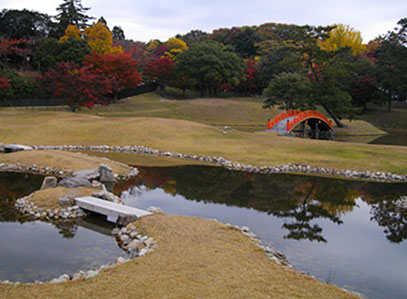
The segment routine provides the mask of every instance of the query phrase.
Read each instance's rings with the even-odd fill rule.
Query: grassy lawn
[[[21,151],[13,153],[0,155],[0,163],[14,164],[18,163],[22,165],[29,165],[36,164],[37,166],[48,167],[53,167],[69,169],[75,172],[76,171],[87,169],[97,169],[100,164],[105,164],[112,168],[113,172],[123,176],[130,171],[130,167],[125,166],[114,162],[115,161],[107,161],[100,157],[94,157],[76,153],[61,151]]]
[[[269,260],[261,249],[255,246],[251,240],[234,229],[213,221],[189,217],[156,214],[156,215],[144,217],[135,223],[141,233],[149,235],[158,241],[158,247],[151,253],[127,263],[104,271],[92,279],[56,284],[10,286],[0,284],[0,297],[5,298],[152,298],[278,298],[358,298],[336,287],[325,284],[292,270],[288,270]]]
[[[172,151],[194,155],[222,156],[232,161],[255,165],[276,165],[295,163],[342,169],[382,171],[407,174],[407,148],[399,146],[385,146],[303,139],[276,136],[275,134],[263,132],[249,132],[233,129],[226,135],[221,134],[222,126],[204,124],[215,122],[222,123],[233,122],[237,124],[258,124],[263,117],[267,118],[266,112],[256,103],[240,100],[236,101],[229,99],[203,99],[184,101],[177,101],[160,99],[154,94],[146,94],[106,107],[98,107],[92,111],[84,110],[80,113],[72,113],[65,111],[55,111],[20,109],[0,109],[0,140],[4,143],[20,143],[30,145],[54,145],[67,144],[90,145],[144,145],[164,151]],[[374,127],[362,122],[351,122],[358,125],[365,134]],[[247,105],[243,110],[242,104]]]

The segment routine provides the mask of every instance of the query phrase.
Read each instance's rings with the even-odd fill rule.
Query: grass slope
[[[135,223],[139,231],[152,237],[158,241],[158,247],[152,252],[143,257],[117,267],[104,271],[94,278],[88,280],[55,284],[9,286],[0,284],[0,297],[5,298],[167,298],[308,298],[355,298],[357,297],[336,287],[325,284],[292,270],[288,270],[269,260],[261,249],[255,246],[249,238],[234,230],[213,221],[181,216],[156,215],[144,217]]]
[[[129,145],[133,144],[149,146],[164,151],[173,151],[190,154],[217,156],[222,156],[233,161],[257,165],[277,165],[289,163],[296,163],[341,169],[346,168],[356,170],[388,171],[402,174],[407,173],[407,147],[370,145],[283,137],[279,137],[272,133],[260,132],[251,133],[233,130],[226,135],[219,133],[222,128],[189,121],[164,118],[142,117],[106,117],[95,115],[68,113],[70,112],[37,111],[14,109],[5,109],[0,111],[0,140],[4,143],[20,143],[30,145],[80,144],[85,145]]]

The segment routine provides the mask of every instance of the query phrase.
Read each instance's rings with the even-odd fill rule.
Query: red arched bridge
[[[268,121],[268,126],[267,131],[272,131],[284,135],[290,135],[302,137],[307,137],[318,139],[332,139],[334,131],[331,122],[320,112],[312,110],[303,111],[293,110],[288,110],[279,114],[272,119]]]

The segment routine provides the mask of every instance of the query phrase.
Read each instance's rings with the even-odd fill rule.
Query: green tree
[[[64,30],[69,25],[74,25],[78,26],[82,30],[87,27],[87,22],[94,18],[87,15],[86,12],[91,8],[83,7],[81,1],[82,0],[63,0],[63,3],[58,6],[56,10],[60,13],[55,17],[59,21],[60,27]]]
[[[312,86],[307,77],[302,76],[296,73],[281,73],[273,78],[268,86],[263,93],[267,98],[264,103],[263,108],[275,107],[274,106],[279,104],[279,108],[287,110],[294,109],[305,110],[313,107],[310,95],[312,90]]]
[[[34,11],[30,11],[25,9],[21,10],[10,10],[4,9],[0,14],[0,35],[4,37],[17,39],[22,38],[28,38],[37,37],[42,38],[44,37],[55,36],[58,29],[58,25],[51,20],[51,17],[46,14],[41,13]]]
[[[299,70],[308,75],[313,87],[313,100],[324,108],[327,113],[332,117],[338,127],[344,126],[340,120],[343,117],[353,117],[355,110],[351,104],[351,98],[346,90],[352,62],[350,58],[352,56],[348,48],[342,48],[337,51],[330,52],[322,50],[318,44],[329,38],[329,33],[334,28],[330,26],[322,27],[307,26],[301,27],[296,36],[291,50],[296,53],[296,57],[287,59],[285,63],[292,65],[296,65]]]
[[[211,96],[218,91],[220,85],[226,83],[236,87],[244,76],[244,66],[243,62],[233,51],[233,49],[215,41],[210,41],[206,42],[195,43],[187,50],[181,53],[178,57],[178,61],[175,67],[176,69],[176,73],[189,78],[197,83],[197,88],[201,91],[202,97],[206,91],[210,97]]]
[[[378,81],[380,88],[385,96],[388,106],[388,111],[391,111],[391,102],[396,99],[406,101],[407,85],[407,17],[398,22],[399,27],[392,31],[387,33],[387,35],[382,38],[380,45],[376,52],[377,64],[377,73],[376,77]]]
[[[91,54],[91,49],[86,41],[82,39],[76,39],[71,37],[63,42],[59,42],[55,39],[46,39],[40,44],[39,48],[34,57],[34,61],[42,72],[46,72],[50,68],[55,66],[59,62],[73,62],[81,66],[87,55]]]
[[[125,40],[125,37],[124,32],[120,26],[114,26],[112,30],[113,39],[116,40]]]

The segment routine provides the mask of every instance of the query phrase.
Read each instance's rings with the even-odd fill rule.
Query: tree
[[[123,51],[120,47],[116,47],[112,46],[113,40],[112,34],[106,26],[99,22],[92,26],[85,29],[84,34],[88,41],[89,46],[91,47],[92,51],[95,51],[100,54],[117,53],[122,53]]]
[[[55,67],[58,62],[73,62],[78,65],[82,65],[82,63],[85,59],[87,55],[91,54],[91,49],[86,41],[82,39],[76,39],[71,37],[63,42],[59,42],[55,39],[44,39],[34,57],[34,60],[38,65],[42,72],[46,72],[50,67]]]
[[[3,92],[7,91],[11,86],[7,79],[7,78],[0,76],[0,91]]]
[[[177,55],[178,55],[189,48],[188,47],[186,43],[182,40],[177,38],[171,38],[165,43],[166,45],[167,51],[163,54],[175,62],[177,61]]]
[[[65,35],[61,36],[59,40],[60,42],[64,42],[64,41],[68,40],[69,37],[76,39],[80,39],[81,38],[81,34],[80,29],[76,26],[78,25],[68,25],[65,31]]]
[[[204,32],[200,30],[193,30],[183,35],[178,34],[178,35],[175,36],[176,38],[181,39],[185,42],[186,42],[188,46],[195,42],[200,42],[208,40],[208,33]]]
[[[281,73],[273,78],[268,86],[263,93],[267,98],[264,103],[263,108],[270,108],[278,104],[280,109],[290,110],[291,109],[306,110],[313,106],[310,95],[312,90],[312,85],[307,78],[296,73]]]
[[[282,63],[286,60],[296,55],[292,50],[292,48],[280,46],[279,44],[274,43],[273,48],[269,48],[267,54],[260,57],[258,68],[259,89],[263,89],[267,87],[273,77],[283,72],[294,72],[295,70],[292,66]]]
[[[260,83],[259,85],[258,74],[259,66],[258,61],[259,63],[259,59],[257,56],[254,60],[249,58],[245,59],[245,75],[244,80],[241,81],[239,85],[239,89],[245,94],[253,93],[258,93],[259,91]]]
[[[235,49],[236,53],[238,53],[241,57],[246,58],[252,58],[258,54],[256,44],[260,41],[260,37],[254,27],[243,27],[242,29],[230,37],[228,44],[232,45]]]
[[[351,97],[346,91],[347,86],[345,84],[349,77],[350,64],[352,56],[348,48],[342,48],[337,51],[329,52],[321,49],[318,44],[329,38],[329,34],[333,27],[327,26],[323,27],[303,26],[298,28],[298,32],[291,48],[294,53],[296,53],[296,57],[288,59],[292,68],[296,65],[299,71],[305,73],[309,78],[313,88],[312,94],[315,102],[321,105],[332,118],[338,127],[344,127],[340,119],[345,116],[352,117],[354,110],[351,104]]]
[[[96,52],[92,52],[92,55],[88,55],[84,63],[89,68],[92,73],[108,78],[113,83],[111,88],[114,93],[114,100],[117,101],[117,96],[120,91],[126,88],[130,88],[138,86],[141,82],[141,76],[138,72],[138,66],[136,61],[131,57],[131,53],[105,54],[100,54]]]
[[[7,88],[4,90],[2,95],[5,99],[12,100],[16,98],[25,97],[30,97],[37,93],[37,87],[31,78],[23,77],[14,69],[9,68],[1,70],[0,74],[0,78],[4,78],[3,82]],[[7,84],[4,79],[8,82],[8,86]]]
[[[124,32],[120,26],[114,26],[112,30],[112,35],[114,40],[125,40],[125,37]]]
[[[86,16],[86,12],[91,8],[82,7],[81,0],[63,0],[63,3],[58,6],[57,11],[60,13],[56,17],[60,24],[61,28],[65,29],[69,25],[75,25],[79,28],[83,30],[87,27],[87,22],[94,18],[87,15]]]
[[[391,104],[393,100],[397,99],[406,101],[407,94],[407,17],[398,21],[399,28],[395,28],[394,31],[388,32],[381,40],[380,45],[376,52],[377,65],[377,72],[376,76],[381,90],[385,96],[388,106],[388,111],[391,111]]]
[[[7,67],[9,62],[9,61],[14,62],[20,63],[21,67],[24,67],[27,57],[32,54],[34,47],[35,49],[35,44],[31,41],[27,39],[23,38],[17,39],[12,39],[0,38],[0,59],[3,66]]]
[[[197,82],[197,88],[200,89],[202,96],[206,90],[210,96],[218,91],[220,85],[226,83],[230,84],[232,86],[237,86],[244,76],[244,68],[243,61],[235,54],[231,48],[214,41],[195,43],[194,42],[189,49],[178,56],[178,61],[176,65],[176,72]]]
[[[33,11],[25,10],[27,9],[19,10],[10,10],[4,9],[0,14],[0,35],[7,38],[14,39],[26,38],[26,39],[35,37],[42,38],[51,36],[55,35],[58,29],[58,25],[52,21],[49,15]]]
[[[87,66],[80,67],[74,63],[70,62],[69,63],[61,62],[56,65],[56,67],[51,69],[39,78],[39,83],[45,91],[52,94],[66,99],[71,111],[74,112],[80,106],[85,106],[91,109],[96,103],[105,104],[109,104],[109,99],[105,96],[111,92],[112,83],[110,79],[91,71]]]
[[[325,40],[320,42],[321,49],[328,51],[335,51],[341,48],[346,47],[351,47],[353,55],[355,55],[363,53],[366,47],[363,45],[360,31],[356,30],[348,25],[340,24],[334,24],[335,28],[330,32],[330,37]]]
[[[170,58],[166,57],[161,57],[163,58],[153,60],[145,66],[144,74],[148,76],[153,80],[156,80],[159,84],[162,91],[166,87],[164,86],[170,82],[170,81],[174,79],[174,63]]]

